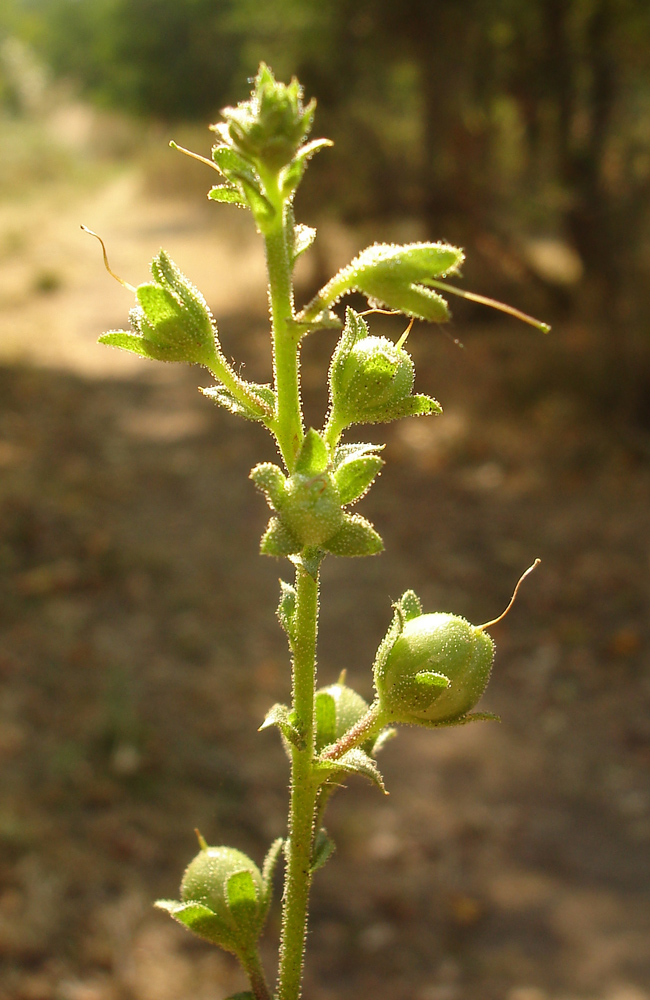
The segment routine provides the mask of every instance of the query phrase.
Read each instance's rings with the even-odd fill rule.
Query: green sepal
[[[413,619],[422,615],[422,605],[420,600],[413,590],[408,590],[403,594],[398,603],[406,621]]]
[[[449,678],[443,674],[433,671],[423,670],[412,676],[408,684],[408,693],[410,709],[414,712],[427,710],[431,704],[442,690],[446,690],[450,685]]]
[[[295,612],[296,604],[296,592],[295,587],[280,579],[281,593],[279,604],[276,612],[281,625],[291,640],[293,638]]]
[[[244,208],[248,207],[247,201],[237,187],[230,185],[218,185],[211,188],[207,196],[211,200],[218,202],[232,204]]]
[[[233,414],[249,420],[266,423],[272,417],[275,405],[275,394],[270,386],[248,383],[243,383],[249,393],[259,400],[260,407],[265,411],[260,413],[238,399],[227,389],[221,385],[200,388],[201,393]]]
[[[215,164],[226,179],[232,184],[239,177],[244,176],[252,183],[256,183],[256,176],[250,163],[233,148],[226,145],[215,145],[212,149],[212,158]]]
[[[334,841],[330,838],[324,827],[321,827],[315,836],[311,861],[311,872],[312,874],[324,866],[334,852],[336,848]]]
[[[442,408],[436,399],[422,394],[414,394],[406,398],[387,411],[385,415],[381,417],[381,422],[386,422],[412,416],[438,415],[442,413]]]
[[[369,521],[357,514],[352,515],[344,514],[344,522],[341,528],[323,544],[323,549],[336,556],[351,557],[369,556],[379,554],[384,548],[383,542],[380,536]]]
[[[327,446],[319,433],[311,427],[305,435],[299,452],[296,458],[294,472],[299,475],[308,476],[315,476],[325,471],[329,462],[329,455]]]
[[[385,463],[379,456],[370,454],[357,457],[350,457],[339,464],[334,474],[334,480],[340,494],[340,501],[342,506],[355,502],[365,495],[380,470]]]
[[[443,721],[437,721],[414,718],[413,722],[409,721],[405,724],[414,724],[419,727],[430,728],[445,728],[455,726],[461,726],[476,722],[485,721],[490,721],[501,722],[501,717],[493,713],[477,712],[471,712]]]
[[[226,882],[225,890],[229,909],[238,926],[238,930],[242,931],[254,940],[259,932],[260,920],[258,893],[250,871],[244,870],[232,874]]]
[[[260,542],[260,553],[266,555],[279,558],[300,553],[301,548],[301,542],[287,526],[278,517],[272,517]]]
[[[351,459],[361,458],[370,455],[374,455],[385,448],[385,444],[363,443],[356,442],[352,443],[337,445],[332,463],[335,471],[345,462]]]
[[[249,476],[256,486],[266,497],[273,510],[279,510],[286,496],[286,478],[278,466],[269,462],[259,464],[252,469]]]
[[[215,913],[212,909],[200,903],[194,902],[185,903],[171,900],[159,900],[154,904],[156,908],[166,911],[177,921],[199,937],[226,950],[236,954],[238,950],[237,943],[231,929]]]
[[[125,350],[129,351],[139,356],[153,360],[159,360],[156,352],[150,349],[148,343],[142,336],[125,331],[119,330],[114,330],[100,335],[98,339],[98,343],[109,346],[113,346]]]
[[[335,773],[342,771],[349,774],[359,774],[365,777],[378,787],[382,792],[386,793],[385,784],[374,760],[360,748],[356,747],[348,751],[336,760],[317,758],[315,765],[315,771],[322,776],[322,780],[330,780]]]
[[[317,750],[335,742],[337,738],[337,722],[336,703],[334,697],[326,691],[318,691],[315,696],[315,708],[317,743]]]
[[[273,726],[277,726],[287,741],[298,749],[304,749],[305,745],[305,740],[295,727],[291,719],[291,713],[287,705],[277,703],[271,707],[258,731],[262,731]]]
[[[381,675],[385,667],[390,653],[397,640],[401,634],[405,623],[407,619],[400,602],[393,603],[393,616],[388,629],[378,648],[373,665],[373,675],[375,679],[375,688],[377,677]]]
[[[263,919],[265,920],[272,900],[273,892],[273,879],[276,867],[282,851],[282,847],[284,842],[282,836],[274,840],[269,849],[263,863],[262,869],[263,891],[261,900],[261,904]]]

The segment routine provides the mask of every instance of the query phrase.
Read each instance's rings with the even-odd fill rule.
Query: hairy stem
[[[299,365],[298,352],[300,337],[293,315],[293,294],[288,240],[294,237],[288,218],[288,211],[276,186],[274,191],[271,181],[267,180],[265,187],[268,196],[276,208],[275,222],[265,227],[264,233],[269,284],[269,302],[272,327],[274,372],[276,396],[275,432],[282,455],[289,472],[293,470],[296,455],[303,439],[302,415],[299,386]]]
[[[312,575],[299,563],[296,569],[296,609],[294,621],[293,656],[293,708],[295,724],[304,739],[304,749],[292,748],[291,796],[287,853],[287,866],[284,891],[278,991],[278,1000],[299,1000],[306,937],[308,901],[312,875],[311,868],[317,786],[314,775],[315,716],[314,708],[316,649],[318,614],[318,578]]]
[[[337,760],[348,751],[358,746],[378,734],[379,730],[383,728],[387,721],[382,715],[379,702],[375,701],[370,707],[365,715],[336,742],[325,748],[321,753],[322,759]]]
[[[253,948],[248,952],[240,957],[245,972],[249,979],[252,992],[257,1000],[271,1000],[271,995],[261,963],[259,953],[257,948]]]

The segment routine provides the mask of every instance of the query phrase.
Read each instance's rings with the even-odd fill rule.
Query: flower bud
[[[218,349],[217,332],[212,315],[201,293],[191,283],[162,249],[150,264],[154,281],[140,285],[136,290],[138,305],[131,310],[130,317],[135,332],[111,331],[98,338],[100,343],[118,347],[152,359],[209,365],[215,359]]]
[[[255,79],[255,86],[249,100],[240,103],[235,107],[223,108],[222,115],[227,120],[225,124],[213,127],[225,142],[250,161],[257,162],[269,170],[278,171],[291,162],[310,129],[314,115],[315,102],[311,102],[305,107],[302,102],[303,89],[295,78],[287,85],[277,82],[269,68],[262,63]]]
[[[370,336],[366,322],[352,310],[348,308],[343,333],[333,355],[329,375],[331,406],[329,427],[339,433],[350,424],[387,422],[407,416],[442,412],[439,404],[431,398],[423,395],[412,395],[415,371],[411,357],[402,347],[383,337]]]
[[[379,656],[375,666],[375,684],[382,708],[392,722],[447,724],[466,716],[480,699],[488,683],[494,654],[494,645],[490,636],[461,617],[448,614],[437,613],[416,616],[406,621],[392,644]]]
[[[408,353],[385,337],[368,336],[358,341],[348,353],[333,362],[330,375],[332,401],[334,409],[341,422],[347,424],[381,422],[390,412],[393,406],[411,395],[414,381],[414,365]]]

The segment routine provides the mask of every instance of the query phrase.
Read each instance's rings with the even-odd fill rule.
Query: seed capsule
[[[436,613],[422,615],[407,621],[382,664],[378,663],[375,675],[375,682],[381,703],[392,721],[416,723],[420,720],[441,723],[466,715],[479,701],[488,683],[494,654],[494,643],[489,635],[463,618],[449,614]]]

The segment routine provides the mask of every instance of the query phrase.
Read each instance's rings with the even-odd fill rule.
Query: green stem
[[[299,361],[298,352],[300,337],[299,329],[294,322],[292,285],[288,241],[293,234],[289,232],[288,210],[285,206],[276,184],[274,189],[270,179],[265,182],[265,193],[276,209],[275,221],[265,226],[264,233],[269,284],[269,299],[272,329],[274,374],[276,395],[275,432],[282,455],[289,472],[293,470],[296,456],[304,436],[299,385]]]
[[[246,383],[237,377],[221,354],[217,353],[206,365],[215,378],[222,383],[240,403],[259,413],[260,417],[268,426],[272,426],[273,414],[271,408],[266,406],[252,393]]]
[[[293,708],[295,724],[305,740],[304,749],[292,748],[291,796],[287,853],[287,867],[285,879],[278,988],[278,1000],[299,1000],[306,936],[308,902],[312,876],[311,869],[317,784],[314,777],[315,717],[314,708],[316,645],[318,614],[318,577],[314,578],[300,563],[296,569],[296,605],[292,646],[293,652]]]
[[[254,947],[248,952],[240,956],[241,963],[249,979],[252,991],[257,1000],[271,1000],[271,995],[262,966],[258,950]]]

